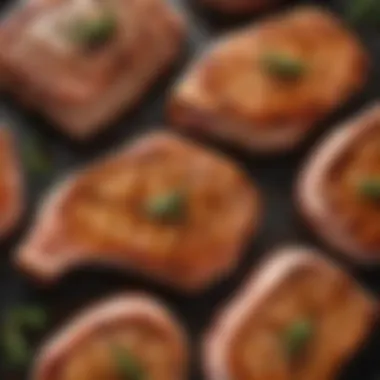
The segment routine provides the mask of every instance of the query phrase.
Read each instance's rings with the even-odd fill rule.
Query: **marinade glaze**
[[[380,244],[378,223],[380,219],[379,199],[380,173],[380,156],[378,149],[380,142],[380,109],[377,103],[336,129],[316,148],[303,168],[297,185],[297,199],[301,212],[310,223],[317,234],[340,251],[359,261],[375,261],[380,251]]]
[[[154,380],[169,380],[186,379],[188,359],[187,339],[182,328],[174,317],[160,302],[146,295],[132,294],[126,294],[105,301],[91,308],[72,320],[69,324],[47,341],[40,351],[32,369],[31,380],[88,380],[92,379],[107,380],[117,380],[127,378],[133,380],[148,378]]]
[[[2,126],[0,129],[0,237],[4,237],[10,233],[19,220],[23,211],[25,205],[23,176],[20,158],[18,154],[16,141],[12,133],[8,127]]]
[[[367,79],[369,62],[368,55],[355,36],[333,15],[327,11],[316,7],[300,7],[231,33],[221,38],[192,63],[175,87],[168,103],[168,116],[172,125],[188,132],[218,139],[249,151],[274,152],[292,149],[321,119],[332,112],[354,94],[360,91]]]
[[[226,158],[182,138],[164,132],[148,134],[105,159],[71,176],[54,190],[42,206],[34,227],[18,251],[16,260],[26,271],[43,280],[52,280],[73,266],[88,262],[132,269],[172,285],[179,289],[200,290],[234,268],[243,252],[244,246],[256,232],[261,208],[258,192],[243,171]]]
[[[245,286],[222,311],[205,338],[204,351],[204,363],[208,380],[215,380],[219,378],[243,380],[254,379],[272,379],[276,380],[295,379],[301,380],[334,379],[341,368],[361,345],[371,329],[376,313],[376,302],[349,276],[314,251],[306,248],[289,247],[280,250],[250,278]]]
[[[0,77],[6,90],[14,94],[16,98],[45,116],[71,137],[78,139],[85,139],[110,125],[121,113],[129,110],[136,105],[158,77],[164,73],[180,54],[185,35],[185,23],[182,16],[169,4],[164,0],[39,0],[41,1],[19,2],[15,10],[5,17],[0,24]]]

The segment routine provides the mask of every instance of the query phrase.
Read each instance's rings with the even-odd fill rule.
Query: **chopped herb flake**
[[[73,40],[77,42],[87,48],[97,48],[104,45],[106,43],[111,39],[115,32],[117,27],[117,22],[115,17],[110,13],[104,13],[102,15],[92,19],[81,20],[76,22],[72,25],[71,33],[70,34]]]
[[[2,342],[2,347],[4,351],[4,355],[6,359],[8,365],[12,366],[21,366],[27,363],[31,355],[29,346],[25,338],[22,333],[11,326],[5,326],[3,333]]]
[[[2,347],[4,352],[4,356],[7,360],[8,364],[12,366],[21,366],[27,363],[31,356],[31,349],[25,336],[26,330],[37,330],[41,329],[45,326],[47,319],[46,312],[42,309],[35,306],[22,306],[10,310],[5,315],[2,328]]]
[[[46,146],[36,137],[29,136],[23,143],[23,158],[26,165],[32,173],[49,173],[52,168],[52,161],[47,152]]]
[[[9,311],[8,316],[12,320],[19,325],[22,325],[27,328],[43,328],[47,321],[47,316],[45,311],[41,307],[35,306],[21,306],[13,309]]]
[[[358,184],[358,193],[368,199],[374,201],[380,201],[380,177],[378,178],[368,178],[361,180]]]
[[[183,219],[185,215],[186,209],[186,198],[184,193],[179,191],[173,191],[166,194],[156,196],[149,199],[145,206],[145,210],[148,216],[153,219],[156,219],[167,222],[177,222]]]
[[[313,326],[310,320],[300,320],[293,323],[284,331],[283,340],[286,350],[289,356],[292,357],[299,355],[308,343],[312,335],[313,331]]]
[[[113,345],[111,348],[111,353],[116,367],[116,371],[122,380],[146,380],[146,374],[144,369],[138,359],[132,355],[128,349]]]
[[[264,54],[261,58],[261,64],[264,70],[269,74],[280,79],[287,80],[294,80],[299,78],[303,76],[306,71],[306,67],[304,63],[300,60],[283,53],[271,52]]]

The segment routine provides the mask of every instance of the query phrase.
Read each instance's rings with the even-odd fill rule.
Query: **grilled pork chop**
[[[0,28],[0,65],[3,70],[3,80],[6,88],[22,101],[43,114],[73,138],[82,139],[94,134],[105,127],[123,112],[135,106],[157,78],[172,64],[179,54],[184,37],[184,21],[165,0],[41,0],[37,1],[20,2],[18,8],[2,21]]]
[[[330,244],[350,257],[361,262],[372,262],[380,260],[380,212],[379,207],[380,191],[380,104],[377,103],[333,131],[314,151],[303,168],[299,179],[297,191],[297,199],[301,212],[316,232]]]
[[[43,346],[32,369],[31,380],[116,380],[123,379],[182,380],[186,379],[188,356],[187,340],[182,328],[166,307],[156,300],[148,296],[135,294],[126,294],[102,302],[78,316]]]
[[[280,250],[250,279],[246,285],[223,311],[213,325],[205,340],[204,363],[208,380],[268,380],[306,380],[335,379],[342,367],[362,344],[372,328],[377,310],[376,301],[355,283],[353,279],[333,264],[317,254],[312,249],[289,247]]]
[[[244,246],[257,229],[261,205],[257,191],[245,174],[230,160],[174,135],[156,132],[146,136],[77,173],[70,176],[53,190],[42,206],[30,234],[21,246],[16,257],[18,264],[38,279],[53,280],[72,267],[85,263],[97,263],[136,271],[171,285],[178,290],[196,291],[204,288],[233,270],[242,254]]]
[[[173,126],[188,132],[225,141],[248,151],[273,152],[289,150],[299,143],[306,134],[321,120],[363,87],[368,75],[368,56],[355,36],[334,16],[328,12],[314,7],[303,7],[281,15],[273,16],[262,22],[228,34],[204,52],[200,59],[196,59],[175,87],[169,100],[168,117]]]
[[[22,171],[20,163],[20,158],[17,152],[16,142],[10,130],[5,127],[1,127],[0,130],[0,236],[4,237],[10,233],[19,220],[23,211],[25,201],[24,197]]]

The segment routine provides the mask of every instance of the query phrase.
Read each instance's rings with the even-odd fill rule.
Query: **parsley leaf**
[[[116,371],[123,380],[146,380],[146,373],[138,359],[133,356],[129,350],[123,347],[113,345],[111,348],[111,353],[116,367]]]

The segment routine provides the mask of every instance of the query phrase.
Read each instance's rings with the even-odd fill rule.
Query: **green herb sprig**
[[[124,380],[146,380],[146,373],[140,362],[138,360],[128,349],[115,345],[111,346],[111,353],[116,369],[117,374]]]
[[[359,181],[357,187],[358,194],[369,200],[379,202],[380,200],[380,177],[376,178],[366,178]]]
[[[284,331],[283,336],[283,341],[285,349],[290,358],[297,357],[301,353],[308,343],[313,333],[313,325],[311,321],[307,319],[303,319],[293,323]]]
[[[117,22],[116,18],[111,12],[106,12],[96,17],[89,19],[85,19],[79,20],[72,24],[70,32],[71,39],[75,42],[86,48],[92,49],[101,47],[106,43],[112,38],[116,31],[117,26]]]
[[[291,56],[285,53],[279,52],[267,52],[261,56],[260,61],[263,70],[272,76],[278,78],[282,80],[296,80],[304,76],[307,70],[306,64],[301,60],[297,58]]]
[[[3,356],[6,360],[7,364],[12,367],[19,367],[24,365],[28,362],[32,355],[31,348],[25,335],[27,331],[41,330],[46,325],[47,317],[46,313],[42,308],[35,306],[20,306],[15,308],[14,308],[5,313],[1,332]]]
[[[145,205],[145,212],[149,218],[169,223],[173,223],[181,221],[185,217],[187,205],[185,192],[177,190],[175,191],[171,191],[167,193],[155,196],[149,199],[148,200]]]

